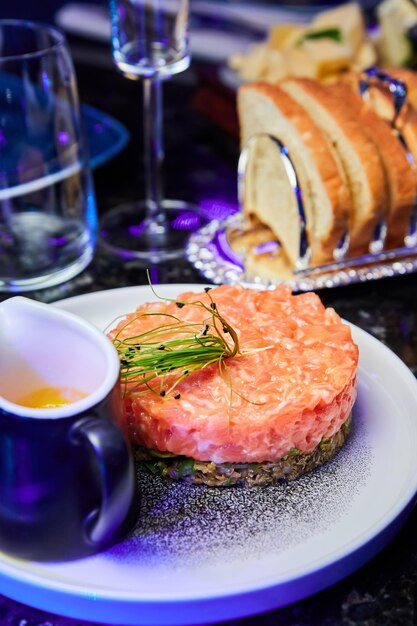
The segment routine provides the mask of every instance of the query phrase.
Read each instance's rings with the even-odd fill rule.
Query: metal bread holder
[[[230,248],[227,239],[227,232],[232,228],[245,229],[245,218],[242,211],[220,222],[215,220],[192,235],[187,248],[187,256],[190,262],[209,280],[215,283],[240,283],[257,288],[273,288],[278,284],[288,284],[296,291],[304,291],[341,286],[348,284],[401,275],[417,271],[417,190],[413,213],[410,218],[409,228],[404,238],[404,246],[393,249],[385,249],[386,226],[384,218],[376,226],[372,240],[369,244],[369,252],[359,256],[349,257],[349,234],[345,232],[333,252],[333,261],[321,265],[309,266],[311,256],[307,233],[307,219],[297,173],[286,146],[278,137],[265,133],[261,133],[252,136],[242,149],[238,163],[238,204],[242,208],[245,195],[245,178],[252,151],[259,137],[267,137],[275,145],[296,198],[300,228],[300,246],[298,258],[294,270],[294,278],[290,280],[280,279],[273,280],[246,274],[242,259]],[[407,153],[407,157],[414,165],[414,161],[406,142],[397,124],[400,114],[407,100],[407,89],[404,83],[373,67],[364,71],[358,85],[360,95],[365,99],[369,97],[369,90],[373,85],[386,87],[392,96],[394,112],[390,127]],[[261,252],[266,248],[266,244],[261,244]]]

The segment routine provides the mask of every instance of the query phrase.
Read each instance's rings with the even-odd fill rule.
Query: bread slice
[[[387,236],[386,247],[391,248],[404,245],[404,239],[408,232],[417,194],[417,170],[413,162],[409,160],[406,150],[391,126],[376,113],[368,101],[364,101],[357,91],[351,91],[347,84],[338,84],[329,87],[330,91],[342,101],[349,102],[350,111],[361,123],[364,131],[374,140],[379,152],[388,183],[388,195],[389,201],[387,219]]]
[[[406,84],[407,90],[407,100],[396,123],[396,127],[400,132],[413,159],[415,164],[417,164],[417,73],[403,68],[393,70],[392,75]],[[374,95],[374,99],[373,103],[378,113],[386,119],[391,122],[394,113],[392,100],[391,96],[387,90],[379,90]]]
[[[350,196],[340,163],[326,137],[302,107],[278,86],[264,83],[245,84],[238,90],[238,111],[243,147],[253,135],[268,134],[279,138],[287,148],[297,172],[307,220],[307,233],[311,250],[311,264],[319,264],[333,260],[333,252],[345,230],[350,209]],[[298,260],[300,246],[300,225],[296,197],[275,145],[268,138],[260,137],[255,144],[247,169],[244,204],[244,211],[249,218],[254,218],[271,229],[282,245],[292,265]]]
[[[290,280],[294,278],[294,264],[290,262],[285,250],[269,227],[252,220],[252,224],[248,224],[246,228],[242,229],[238,227],[228,229],[227,236],[227,240],[230,247],[240,258],[244,259],[245,272],[247,277],[255,278],[256,277],[269,281],[276,281],[277,277],[283,280]]]
[[[369,93],[369,97],[362,98],[359,94],[359,74],[351,73],[343,79],[343,84],[334,85],[330,88],[339,98],[349,101],[351,112],[362,122],[364,131],[368,133],[378,147],[388,182],[389,204],[387,222],[388,229],[386,247],[391,248],[404,245],[404,238],[407,234],[409,229],[411,216],[413,212],[417,195],[417,168],[396,132],[392,128],[390,123],[379,115],[375,109],[382,110],[388,118],[394,113],[392,106],[392,97],[382,93],[378,96],[372,87]],[[381,101],[381,106],[375,105],[375,101]],[[350,95],[348,89],[353,90]]]
[[[307,111],[333,144],[339,155],[344,167],[352,196],[352,210],[349,223],[350,243],[350,255],[354,256],[367,251],[373,238],[375,228],[387,210],[387,183],[379,151],[375,143],[364,130],[363,125],[352,113],[350,107],[350,99],[343,100],[331,92],[328,87],[307,79],[294,79],[285,81],[281,84],[282,88]]]
[[[408,97],[395,124],[396,128],[400,131],[415,162],[417,163],[417,111],[413,105],[411,100],[415,99],[417,104],[417,86],[414,80],[414,73],[403,69],[394,69],[386,73],[405,82],[408,93]],[[366,100],[372,107],[379,116],[391,124],[395,115],[393,97],[388,88],[375,82],[371,86],[366,94]],[[356,72],[348,72],[340,77],[340,81],[348,84],[354,91],[359,91],[359,82],[361,79],[361,74]]]

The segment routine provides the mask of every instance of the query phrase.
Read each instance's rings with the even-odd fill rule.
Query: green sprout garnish
[[[112,341],[118,352],[121,364],[120,379],[126,393],[143,393],[149,390],[163,397],[169,396],[179,400],[181,396],[177,389],[178,384],[188,376],[213,364],[217,364],[221,375],[233,394],[230,371],[224,360],[244,356],[260,350],[258,349],[241,351],[238,336],[235,330],[221,314],[211,296],[209,287],[206,289],[208,304],[199,301],[184,302],[158,296],[151,285],[153,292],[159,299],[174,302],[179,309],[192,306],[202,309],[207,315],[202,322],[186,321],[171,313],[155,312],[141,312],[121,326]],[[160,318],[162,322],[153,328],[137,335],[121,338],[131,323],[150,317]]]
[[[336,42],[341,43],[343,38],[342,33],[340,29],[336,27],[331,27],[329,28],[315,31],[311,31],[306,33],[301,36],[297,43],[297,47],[301,45],[306,41],[311,40],[330,39]]]

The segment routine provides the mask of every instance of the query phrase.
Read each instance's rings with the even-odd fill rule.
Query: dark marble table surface
[[[213,68],[205,68],[195,63],[189,71],[165,84],[166,178],[166,195],[200,202],[206,199],[218,198],[231,203],[236,203],[236,163],[238,152],[233,97],[213,80]],[[410,626],[417,624],[417,514],[415,510],[393,541],[371,561],[351,575],[327,590],[294,605],[265,614],[227,622],[228,626]],[[143,179],[141,173],[141,85],[118,76],[111,65],[110,54],[106,49],[86,46],[84,42],[72,40],[72,46],[77,69],[81,99],[109,113],[123,122],[131,131],[132,141],[121,154],[95,172],[97,199],[100,214],[124,200],[143,196]],[[326,305],[334,306],[343,317],[369,332],[391,348],[416,374],[417,370],[417,274],[324,291],[320,294]],[[46,302],[98,290],[145,283],[145,271],[133,263],[121,265],[98,249],[93,263],[78,277],[66,284],[28,295]],[[11,626],[91,626],[92,622],[74,620],[37,610],[0,596],[0,624]],[[186,282],[204,282],[199,273],[183,259],[158,268],[157,280],[161,283]]]

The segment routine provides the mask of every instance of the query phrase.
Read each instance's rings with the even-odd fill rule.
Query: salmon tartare
[[[292,294],[290,288],[283,286],[269,291],[257,291],[238,286],[224,285],[197,293],[181,293],[175,301],[162,299],[142,305],[119,323],[110,336],[120,355],[126,426],[139,458],[152,470],[167,476],[210,485],[255,484],[270,484],[283,479],[292,479],[332,458],[343,444],[349,430],[351,413],[356,396],[356,375],[359,351],[352,339],[350,328],[332,308],[326,308],[315,293]],[[219,335],[230,350],[222,357],[204,362],[194,369],[192,350],[195,346],[202,352],[200,339]],[[144,371],[145,356],[165,357],[164,365],[154,372],[151,365]],[[188,353],[180,354],[186,335]]]

